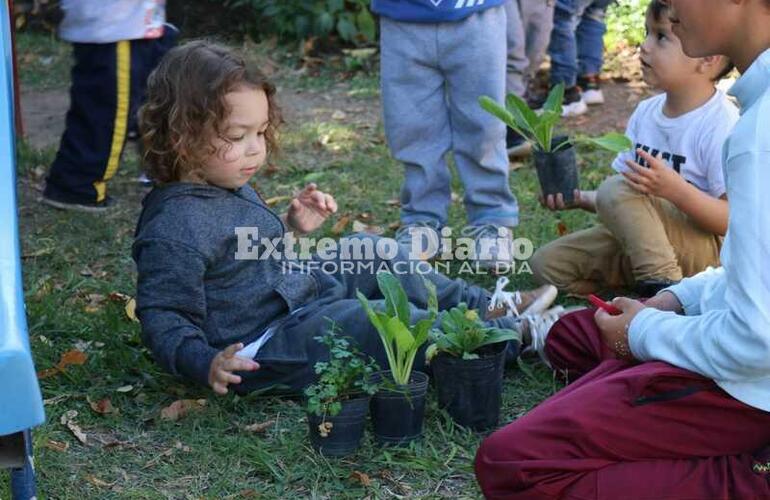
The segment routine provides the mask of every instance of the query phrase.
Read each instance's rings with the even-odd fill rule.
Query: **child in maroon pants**
[[[688,57],[704,57],[721,53],[730,58],[742,74],[730,92],[741,103],[741,117],[726,144],[723,156],[728,198],[731,202],[728,229],[720,257],[722,268],[707,270],[659,293],[645,303],[619,297],[612,302],[623,313],[612,317],[604,311],[583,311],[562,317],[547,333],[544,353],[554,369],[564,372],[572,383],[521,418],[484,440],[476,456],[476,476],[487,498],[658,499],[770,499],[770,311],[770,174],[770,128],[767,123],[770,105],[770,0],[665,0],[673,30]],[[648,187],[656,182],[652,170],[637,168],[627,176],[631,182]],[[641,150],[637,152],[648,163],[661,161]]]

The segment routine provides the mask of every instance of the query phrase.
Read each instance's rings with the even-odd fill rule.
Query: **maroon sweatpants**
[[[546,342],[546,353],[554,368],[568,372],[570,384],[525,415],[488,437],[477,451],[475,468],[478,481],[487,499],[644,499],[655,500],[770,499],[769,476],[753,473],[754,452],[770,443],[770,414],[737,401],[704,377],[662,362],[632,364],[614,358],[603,343],[591,309],[564,316],[551,330]]]

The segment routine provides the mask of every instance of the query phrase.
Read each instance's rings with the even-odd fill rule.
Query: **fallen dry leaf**
[[[116,392],[122,393],[126,393],[130,392],[134,389],[132,385],[123,385],[125,386],[118,387],[116,390]]]
[[[77,417],[78,413],[76,410],[69,410],[62,415],[60,419],[60,423],[68,428],[72,433],[84,446],[87,442],[87,437],[80,427],[75,423],[74,419]]]
[[[557,225],[557,232],[560,237],[566,235],[569,231],[566,225],[563,221],[559,221]]]
[[[401,225],[401,223],[400,221],[396,221],[389,224],[388,227],[390,230],[394,230],[398,229]]]
[[[136,315],[136,302],[134,298],[130,298],[125,304],[125,308],[124,308],[126,316],[133,322],[137,322],[139,321]]]
[[[84,477],[90,483],[96,486],[101,487],[111,488],[112,484],[106,482],[96,477],[95,475],[90,474]]]
[[[375,225],[368,225],[362,222],[355,220],[352,227],[354,233],[366,233],[376,235],[381,235],[385,232],[383,228],[379,226]]]
[[[161,410],[161,418],[165,420],[175,421],[183,417],[191,411],[200,409],[205,406],[207,401],[204,399],[193,400],[189,398],[184,400],[177,400],[167,407]]]
[[[276,422],[272,419],[267,421],[253,424],[245,426],[244,430],[248,432],[259,433],[263,433],[271,426]]]
[[[49,449],[59,452],[66,452],[69,447],[69,443],[65,442],[61,442],[53,440],[48,440],[44,446]]]
[[[93,293],[86,295],[87,304],[84,309],[88,313],[94,313],[99,311],[102,307],[107,298],[101,294]]]
[[[400,200],[397,198],[393,198],[395,199],[390,199],[386,201],[386,204],[390,206],[400,206],[401,204]]]
[[[349,477],[350,480],[357,482],[363,486],[367,487],[371,486],[371,481],[370,477],[366,474],[362,472],[358,471],[352,471]]]
[[[109,300],[113,301],[114,302],[125,302],[131,299],[132,298],[128,295],[120,292],[111,292],[108,296]]]
[[[146,469],[151,467],[157,464],[162,458],[170,455],[174,453],[175,448],[170,448],[165,450],[146,463],[141,469]]]
[[[332,234],[337,235],[341,235],[345,230],[350,221],[351,217],[348,215],[341,216],[331,229]]]
[[[44,379],[57,374],[57,373],[65,371],[66,367],[72,365],[83,365],[87,359],[87,355],[81,351],[76,349],[74,349],[64,353],[55,367],[42,370],[37,373],[38,379]]]
[[[99,414],[105,414],[118,413],[118,410],[112,404],[110,398],[104,398],[98,401],[92,401],[88,400],[90,406],[93,411]]]

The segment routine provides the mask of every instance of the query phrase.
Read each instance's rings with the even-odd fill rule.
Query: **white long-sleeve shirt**
[[[636,316],[629,327],[629,341],[632,353],[639,360],[661,360],[712,379],[731,396],[751,406],[770,412],[770,50],[766,50],[729,90],[741,104],[741,117],[725,144],[723,152],[727,194],[730,204],[728,230],[720,256],[722,267],[705,271],[668,289],[675,294],[684,307],[684,316],[647,307]]]

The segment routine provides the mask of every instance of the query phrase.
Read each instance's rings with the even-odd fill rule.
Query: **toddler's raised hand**
[[[310,183],[293,199],[289,207],[286,217],[286,221],[291,228],[301,233],[309,233],[320,227],[323,223],[331,214],[336,213],[338,208],[335,199],[331,195],[318,190],[316,184]]]
[[[675,199],[683,186],[687,182],[673,169],[668,167],[665,162],[660,156],[656,157],[641,149],[637,149],[637,154],[647,163],[648,169],[630,159],[625,162],[631,171],[622,173],[631,186],[638,191],[645,194],[661,197],[670,201]]]
[[[227,394],[229,384],[239,384],[241,381],[241,377],[232,373],[236,371],[254,371],[259,369],[259,364],[252,360],[236,356],[235,353],[244,348],[243,344],[233,344],[218,353],[212,361],[210,367],[208,380],[209,384],[216,393],[222,395]]]

